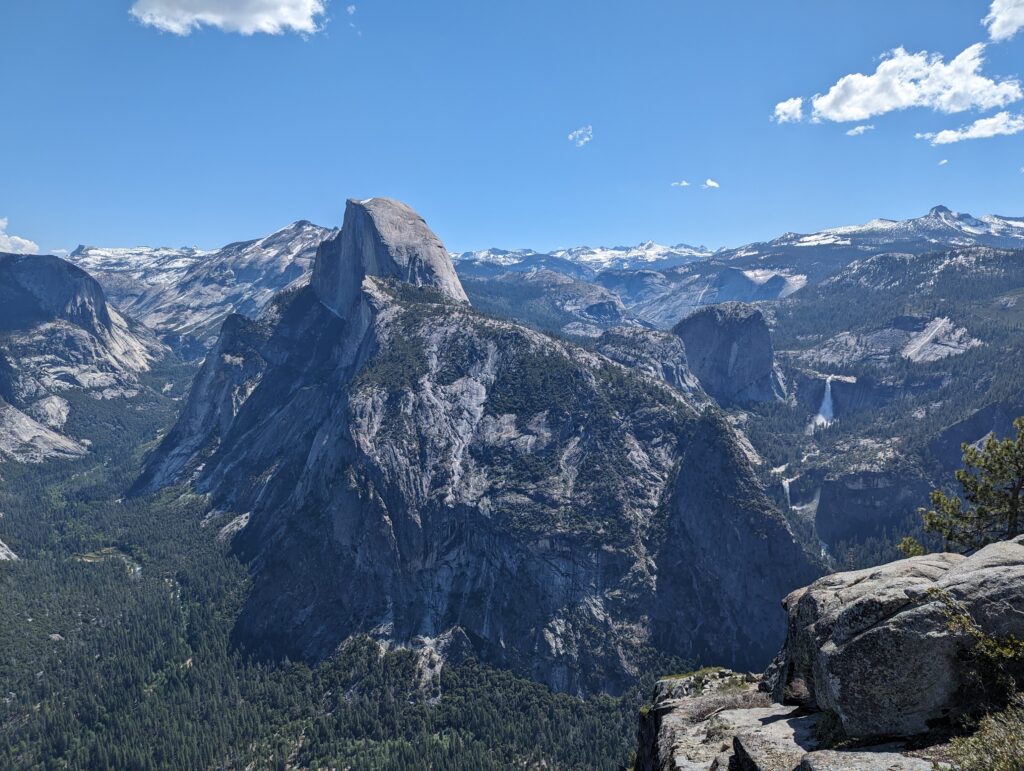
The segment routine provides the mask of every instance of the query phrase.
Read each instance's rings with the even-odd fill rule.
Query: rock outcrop
[[[679,322],[673,330],[683,341],[690,367],[706,391],[724,405],[748,402],[759,402],[785,398],[785,388],[775,364],[773,347],[768,326],[761,311],[750,305],[730,302],[701,309]]]
[[[760,676],[739,674],[726,669],[711,669],[684,676],[661,680],[656,684],[651,704],[641,711],[635,769],[639,771],[872,771],[932,771],[932,763],[903,753],[899,744],[835,751],[820,749],[819,725],[823,715],[804,710],[797,706],[774,703],[760,687]]]
[[[617,327],[603,333],[595,343],[596,350],[614,361],[665,382],[680,391],[697,396],[700,391],[700,384],[690,369],[682,342],[677,336],[664,332],[634,327]]]
[[[18,557],[7,545],[0,541],[0,562],[7,561],[17,561]]]
[[[836,713],[847,736],[865,739],[915,735],[971,711],[987,693],[970,661],[975,639],[950,625],[950,612],[968,617],[989,636],[1024,638],[1024,536],[1020,539],[992,544],[967,557],[955,554],[935,554],[903,560],[870,569],[828,576],[788,596],[784,603],[790,620],[787,642],[771,673],[772,695],[778,700]]]
[[[51,457],[70,458],[85,454],[86,448],[63,433],[71,410],[69,400],[80,392],[99,400],[137,395],[141,387],[139,377],[168,352],[147,330],[111,309],[99,284],[80,269],[57,257],[0,254],[0,458],[36,463]]]
[[[870,569],[827,576],[789,595],[784,602],[790,620],[786,645],[763,677],[711,669],[657,682],[650,706],[641,709],[636,767],[642,771],[751,770],[758,771],[924,771],[934,768],[927,739],[959,725],[961,718],[1005,695],[1003,676],[1021,681],[1024,665],[1013,656],[1000,661],[998,674],[977,647],[982,636],[992,640],[1024,640],[1024,541],[1024,537],[992,544],[968,556],[945,553],[910,558]],[[843,739],[841,752],[820,744]],[[912,740],[912,751],[903,740]]]
[[[188,480],[241,528],[232,543],[253,570],[253,590],[235,630],[237,642],[260,655],[319,660],[352,635],[365,632],[391,645],[421,645],[456,630],[481,659],[524,672],[564,692],[618,691],[635,677],[650,646],[699,660],[714,654],[735,665],[761,667],[779,647],[784,629],[776,598],[816,576],[821,568],[805,554],[759,485],[727,422],[682,392],[591,352],[509,322],[483,316],[470,307],[439,241],[407,206],[383,199],[349,203],[342,235],[322,245],[311,284],[288,291],[255,323],[231,318],[197,378],[181,420],[149,459],[138,492]]]
[[[341,234],[323,245],[318,253],[313,271],[312,285],[320,302],[342,317],[353,307],[362,289],[362,281],[367,276],[396,280],[411,285],[432,287],[458,303],[468,301],[448,254],[441,242],[420,216],[405,204],[386,198],[375,198],[362,201],[349,200]]]

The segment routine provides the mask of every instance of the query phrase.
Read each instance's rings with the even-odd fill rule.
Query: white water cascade
[[[826,428],[831,425],[834,419],[834,411],[832,393],[832,376],[829,376],[826,381],[826,385],[822,402],[818,412],[813,421],[813,428]]]

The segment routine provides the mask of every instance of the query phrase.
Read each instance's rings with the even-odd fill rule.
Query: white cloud
[[[949,129],[934,133],[917,133],[916,138],[929,140],[932,145],[944,145],[972,139],[981,139],[999,136],[1009,136],[1024,132],[1024,115],[1011,113],[1004,111],[988,118],[980,119],[969,125],[956,129]]]
[[[720,184],[716,181],[710,178],[708,178],[702,186],[702,188],[707,189],[716,189],[720,188]]]
[[[870,124],[862,124],[851,129],[846,132],[846,135],[853,137],[862,135],[869,131],[874,130],[874,125]]]
[[[989,13],[983,21],[988,28],[992,41],[1002,41],[1011,39],[1020,30],[1024,27],[1024,0],[993,0]]]
[[[277,34],[288,32],[311,34],[319,31],[326,9],[325,0],[135,0],[129,12],[142,23],[173,34],[186,35],[203,26],[216,27],[224,31],[250,35],[258,33]]]
[[[949,163],[948,159],[943,159],[939,161],[938,165],[940,166],[944,166],[948,164]]]
[[[587,125],[572,132],[568,135],[568,139],[578,147],[582,147],[592,141],[593,137],[593,128],[591,125]]]
[[[353,15],[355,14],[357,10],[357,6],[355,4],[351,4],[346,7],[346,11],[348,15]]]
[[[39,250],[39,246],[33,241],[9,234],[6,231],[8,224],[8,219],[4,217],[0,219],[0,252],[27,254],[36,254]]]
[[[675,181],[671,183],[671,187],[679,187],[681,188],[690,186],[690,182],[685,180],[681,180],[679,181]]]
[[[815,96],[812,100],[813,119],[841,122],[861,121],[893,111],[922,106],[944,113],[955,113],[975,109],[990,109],[1007,105],[1024,97],[1019,81],[1012,79],[995,80],[980,74],[984,59],[985,43],[971,45],[947,64],[941,55],[926,52],[910,53],[898,47],[885,55],[872,75],[856,73],[841,77],[826,94]]]
[[[803,103],[804,101],[802,97],[795,97],[778,103],[775,107],[773,119],[780,124],[794,122],[800,122],[803,118]]]

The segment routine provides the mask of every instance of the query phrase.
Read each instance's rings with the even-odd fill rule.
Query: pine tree
[[[947,495],[938,489],[931,493],[932,509],[921,509],[926,531],[940,534],[947,545],[967,550],[978,548],[994,541],[1013,538],[1021,534],[1024,523],[1024,502],[1021,497],[1024,490],[1024,416],[1013,422],[1017,433],[1016,438],[1000,440],[990,435],[981,448],[964,443],[964,468],[956,472],[956,477],[962,488],[962,497]]]

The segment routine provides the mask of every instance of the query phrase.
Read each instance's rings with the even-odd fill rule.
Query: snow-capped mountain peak
[[[597,272],[614,269],[632,269],[644,267],[668,268],[707,258],[713,253],[703,247],[694,247],[684,244],[669,246],[659,244],[653,241],[647,241],[635,246],[623,246],[605,247],[578,246],[541,253],[531,249],[507,250],[494,248],[451,255],[456,262],[472,262],[503,266],[516,265],[532,257],[553,257],[569,261]]]
[[[844,246],[867,249],[889,246],[903,248],[928,248],[932,245],[956,246],[981,245],[1005,248],[1024,247],[1024,218],[1007,217],[992,215],[977,218],[967,213],[956,212],[945,206],[934,206],[925,216],[905,220],[873,219],[863,224],[830,228],[811,234],[788,233],[768,243],[769,247],[795,247]]]

